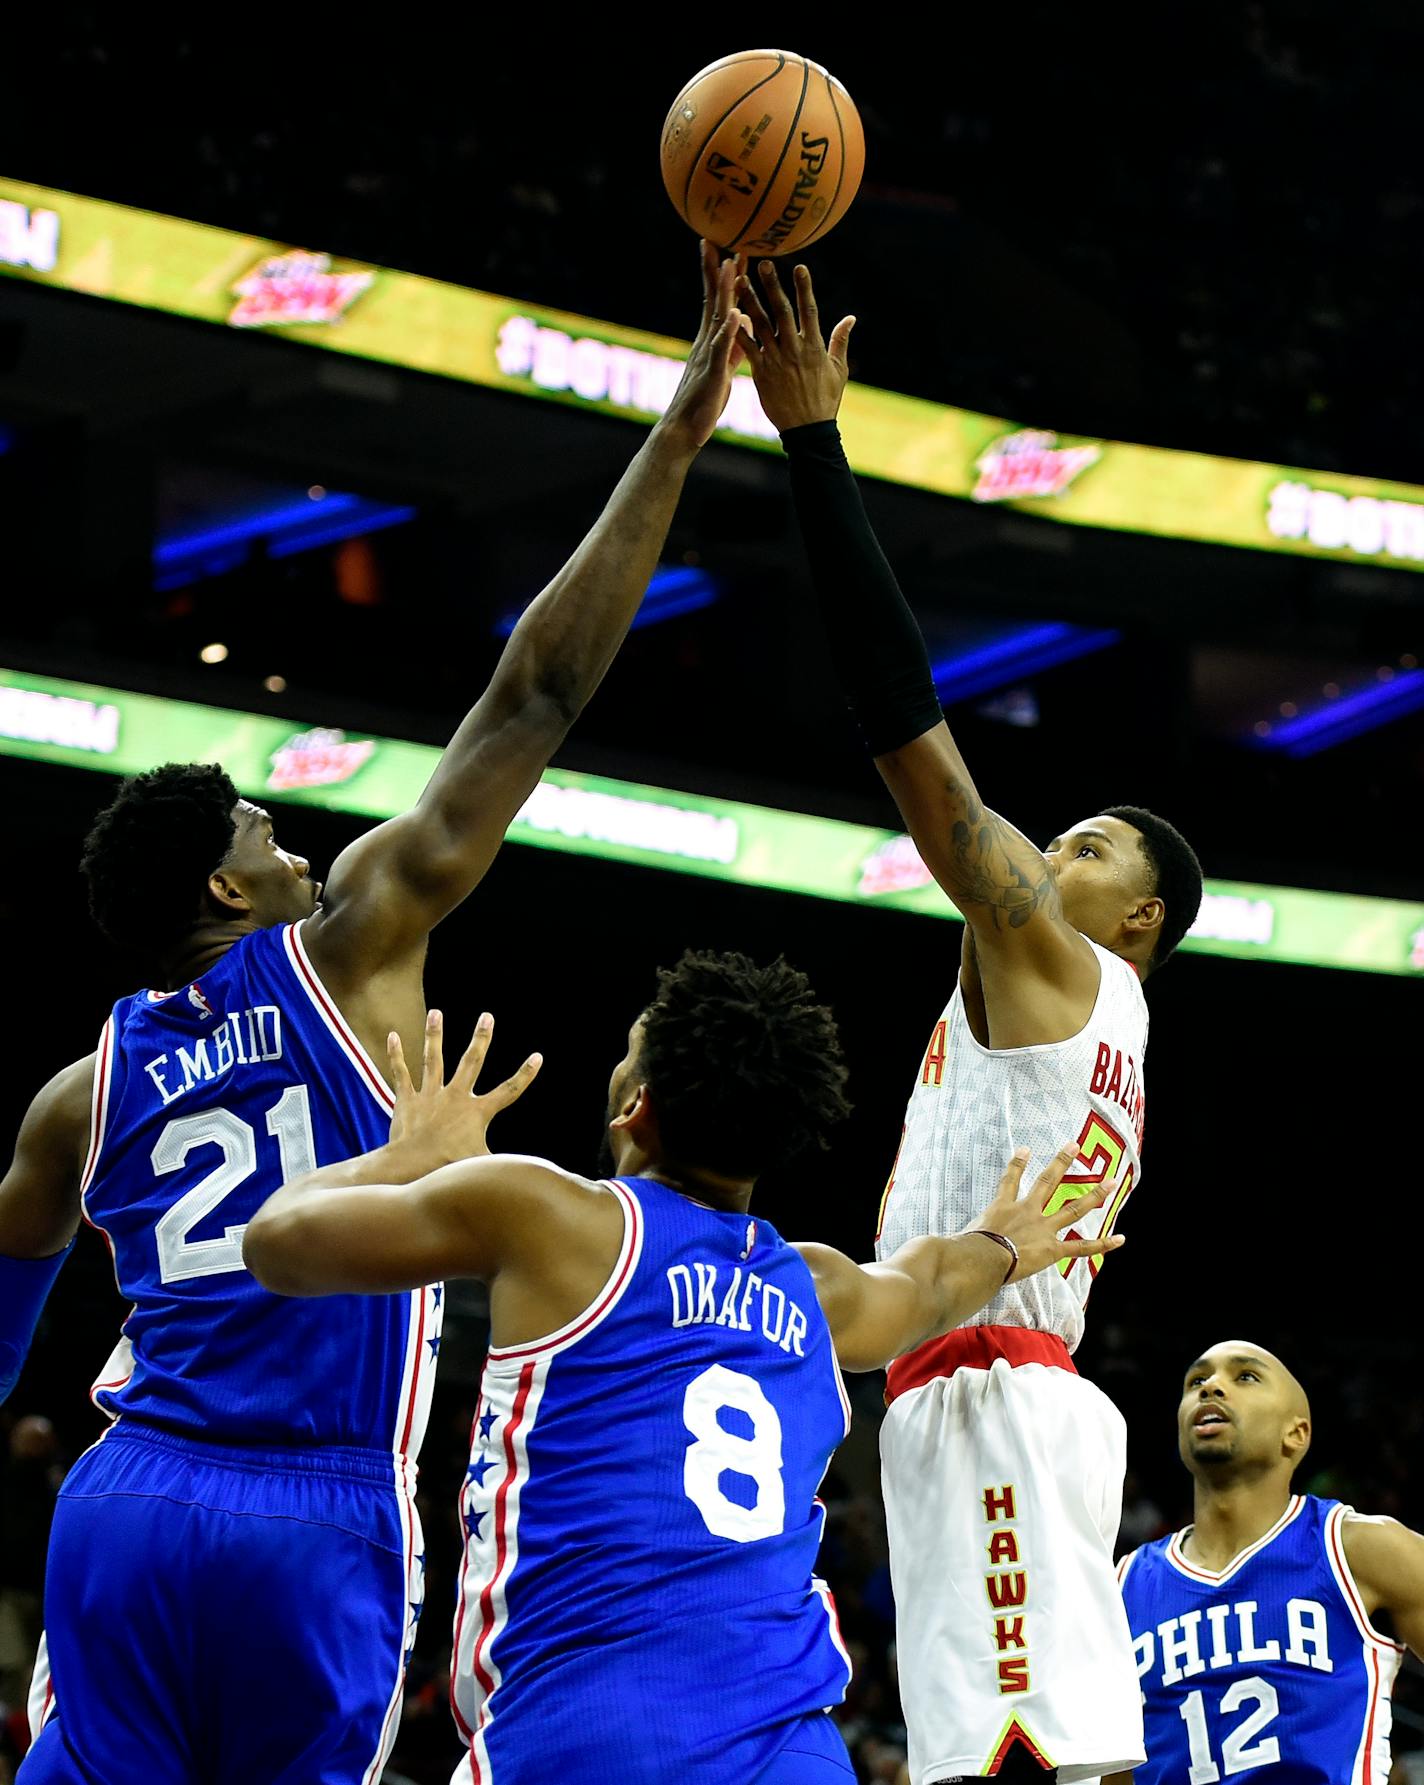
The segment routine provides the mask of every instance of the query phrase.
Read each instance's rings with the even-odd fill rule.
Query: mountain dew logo
[[[238,301],[226,320],[233,327],[258,327],[304,323],[336,323],[353,302],[373,284],[376,275],[372,271],[332,272],[330,255],[294,250],[261,260],[231,288]]]
[[[316,728],[295,735],[277,749],[271,759],[273,766],[266,784],[269,790],[276,791],[334,785],[350,781],[378,747],[373,739],[348,741],[343,730],[328,728]]]
[[[1025,428],[991,442],[974,464],[979,476],[970,497],[980,502],[1046,497],[1063,493],[1080,475],[1103,456],[1101,446],[1059,447],[1056,433]]]
[[[860,896],[875,897],[889,893],[914,890],[930,883],[932,876],[910,837],[903,835],[887,839],[863,862],[857,892]]]

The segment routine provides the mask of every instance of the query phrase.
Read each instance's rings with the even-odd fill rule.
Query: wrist
[[[674,417],[665,416],[653,425],[646,450],[649,455],[671,472],[681,475],[685,474],[706,441]]]
[[[837,418],[833,417],[804,421],[779,429],[783,450],[791,457],[816,457],[846,464]]]
[[[1004,1263],[1005,1269],[1000,1288],[1005,1287],[1015,1278],[1020,1266],[1019,1248],[1011,1238],[995,1231],[979,1228],[962,1237],[980,1239],[992,1243],[997,1250],[998,1257]]]

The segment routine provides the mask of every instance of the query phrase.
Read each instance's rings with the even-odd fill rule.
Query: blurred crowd
[[[960,15],[944,56],[910,57],[890,22],[876,37],[821,21],[800,48],[834,68],[858,100],[868,132],[867,182],[852,217],[814,255],[831,305],[857,310],[856,373],[867,380],[1037,425],[1295,464],[1424,480],[1424,451],[1412,426],[1424,373],[1413,345],[1410,295],[1421,273],[1424,163],[1413,150],[1413,72],[1424,44],[1424,15],[1371,0],[1342,20],[1332,9],[1270,0],[1195,14],[1166,47],[1124,38],[1120,18],[1028,0],[1001,17]],[[98,7],[72,7],[27,26],[45,82],[28,82],[0,122],[0,170],[16,176],[678,334],[689,331],[690,256],[656,174],[655,143],[665,105],[697,66],[742,45],[699,25],[548,35],[507,78],[504,46],[475,19],[383,36],[378,55],[360,33],[261,33],[249,43],[197,15],[156,26]]]
[[[820,1565],[835,1594],[842,1632],[855,1666],[854,1683],[837,1717],[863,1785],[900,1785],[906,1742],[897,1689],[892,1595],[876,1463],[882,1380],[877,1376],[848,1379],[856,1423],[821,1488],[828,1515]],[[1424,1493],[1409,1464],[1424,1452],[1424,1391],[1406,1354],[1381,1347],[1355,1352],[1331,1335],[1303,1332],[1271,1336],[1305,1381],[1312,1397],[1316,1437],[1297,1487],[1424,1528]],[[461,1754],[448,1703],[451,1627],[461,1539],[455,1502],[466,1468],[476,1398],[478,1330],[450,1335],[455,1371],[439,1383],[421,1463],[420,1505],[427,1546],[429,1596],[407,1685],[404,1718],[386,1785],[444,1785]],[[25,1750],[24,1696],[40,1626],[44,1549],[55,1497],[72,1454],[55,1429],[71,1430],[55,1408],[55,1421],[25,1406],[23,1383],[11,1406],[0,1410],[0,1783]],[[1180,1339],[1153,1334],[1146,1308],[1141,1317],[1091,1333],[1079,1361],[1122,1408],[1129,1425],[1129,1457],[1119,1554],[1191,1521],[1190,1480],[1176,1458],[1174,1418]],[[1424,1785],[1424,1667],[1409,1661],[1395,1693],[1396,1785]]]

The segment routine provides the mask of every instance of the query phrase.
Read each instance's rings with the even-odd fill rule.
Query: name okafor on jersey
[[[805,1718],[842,1700],[851,1674],[828,1589],[813,1573],[825,1513],[815,1491],[849,1424],[849,1412],[830,1337],[806,1263],[764,1220],[708,1209],[649,1179],[613,1182],[625,1216],[623,1248],[605,1287],[585,1313],[543,1341],[489,1352],[460,1512],[466,1541],[454,1650],[453,1706],[472,1752],[454,1776],[477,1785],[718,1785],[759,1778]]]
[[[423,1431],[439,1342],[442,1297],[438,1287],[399,1295],[294,1299],[268,1293],[242,1266],[244,1227],[264,1201],[288,1179],[372,1149],[388,1139],[393,1096],[314,972],[296,924],[248,934],[193,983],[173,993],[141,992],[117,1003],[101,1037],[96,1062],[90,1150],[82,1178],[84,1213],[109,1241],[119,1290],[134,1303],[117,1348],[92,1391],[101,1409],[209,1440],[288,1447],[325,1443],[416,1456]]]
[[[980,1215],[1016,1146],[1030,1147],[1025,1187],[1060,1147],[1076,1137],[1079,1153],[1049,1208],[1082,1194],[1082,1186],[1107,1180],[1117,1187],[1106,1203],[1081,1221],[1073,1233],[1089,1239],[1110,1233],[1140,1174],[1140,1152],[1144,1114],[1143,1065],[1149,1013],[1133,966],[1091,942],[1100,966],[1100,986],[1090,1018],[1076,1036],[1058,1043],[997,1050],[984,1047],[972,1036],[958,983],[931,1039],[907,1108],[900,1150],[882,1204],[876,1254],[883,1259],[911,1238],[957,1233]],[[1084,1329],[1083,1308],[1102,1257],[1074,1260],[1004,1288],[967,1324],[1021,1326],[1056,1334],[1075,1350]]]
[[[1390,1771],[1390,1690],[1404,1652],[1370,1626],[1344,1554],[1342,1525],[1351,1508],[1310,1496],[1294,1496],[1278,1524],[1216,1574],[1185,1558],[1181,1532],[1126,1556],[1119,1570],[1143,1694],[1147,1763],[1135,1770],[1137,1785],[1213,1781],[1242,1773],[1304,1785],[1384,1785]]]

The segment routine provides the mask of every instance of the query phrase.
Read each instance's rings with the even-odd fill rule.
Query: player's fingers
[[[1012,1202],[1018,1198],[1020,1183],[1030,1155],[1030,1149],[1026,1147],[1017,1147],[1014,1151],[1001,1176],[995,1194],[995,1202],[1003,1201]]]
[[[1042,1170],[1035,1181],[1030,1194],[1036,1201],[1037,1208],[1042,1211],[1076,1157],[1077,1151],[1076,1145],[1069,1144],[1060,1148]]]
[[[829,358],[841,365],[846,365],[848,361],[848,343],[857,318],[853,314],[839,321],[833,329],[828,348]]]
[[[1113,1235],[1093,1240],[1072,1239],[1060,1242],[1063,1256],[1067,1258],[1090,1257],[1117,1250],[1125,1244],[1125,1236]]]
[[[421,1092],[437,1090],[443,1085],[443,1013],[437,1009],[432,1009],[427,1014],[423,1043],[422,1074]]]
[[[494,1025],[492,1015],[487,1012],[480,1014],[470,1042],[460,1060],[451,1080],[451,1087],[467,1093],[472,1092],[487,1053]]]
[[[758,293],[749,278],[744,274],[738,280],[737,299],[740,309],[746,318],[758,346],[765,348],[775,343],[775,329]]]
[[[483,1096],[482,1101],[487,1104],[491,1115],[510,1106],[521,1097],[537,1075],[543,1063],[543,1055],[537,1052],[530,1055],[517,1071],[501,1084]]]
[[[738,263],[734,256],[719,262],[716,279],[713,318],[719,324],[735,306],[736,285],[739,271]]]
[[[704,313],[710,314],[714,306],[721,263],[716,247],[704,238],[699,241],[704,298]]]
[[[801,334],[816,347],[822,345],[818,311],[810,270],[799,263],[792,271],[795,285],[797,314]]]
[[[1058,1231],[1070,1227],[1078,1220],[1103,1205],[1112,1186],[1103,1184],[1092,1186],[1087,1192],[1064,1204],[1047,1217]]]
[[[791,303],[782,286],[774,264],[770,259],[764,259],[759,263],[758,271],[768,311],[781,338],[790,338],[796,333],[796,319]]]
[[[391,1080],[398,1100],[413,1095],[413,1085],[405,1059],[400,1036],[395,1030],[388,1033],[387,1044],[388,1060]]]

